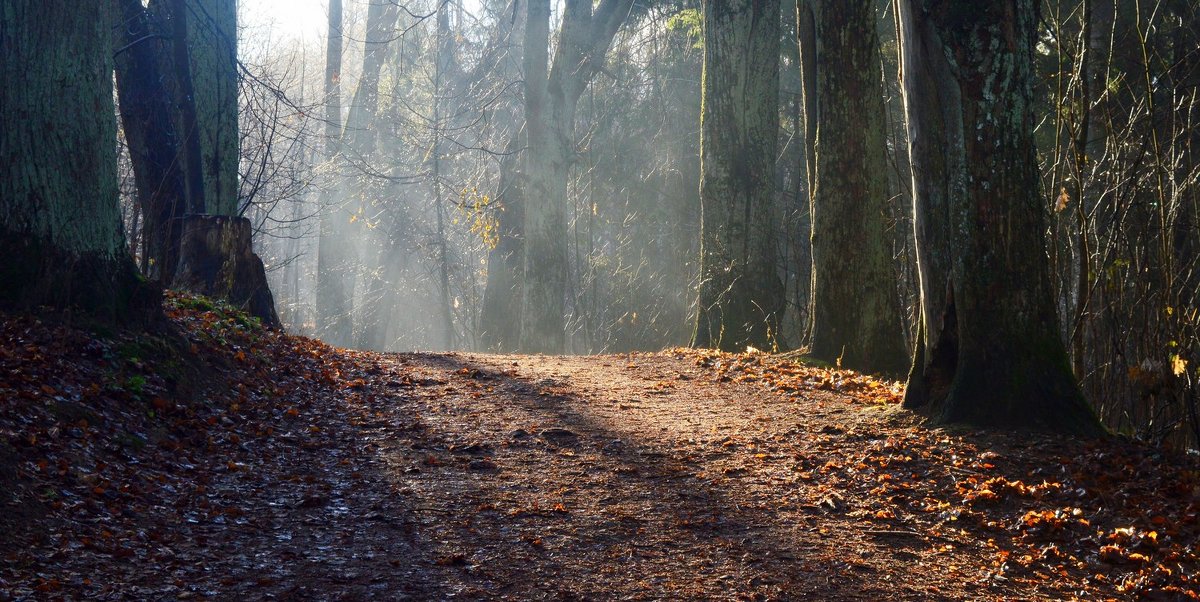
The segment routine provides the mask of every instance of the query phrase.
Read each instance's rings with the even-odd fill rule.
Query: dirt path
[[[318,342],[240,327],[237,318],[181,310],[174,313],[216,384],[189,404],[174,404],[155,369],[133,357],[114,377],[112,358],[131,346],[94,342],[82,334],[7,321],[0,361],[10,378],[0,380],[0,476],[11,484],[0,506],[0,602],[12,599],[473,600],[987,600],[1137,597],[1177,599],[1196,597],[1200,523],[1200,464],[1129,443],[1072,441],[1030,433],[994,434],[930,430],[896,406],[899,388],[848,372],[808,368],[765,356],[692,351],[581,357],[358,353],[332,349]]]
[[[525,600],[548,599],[960,599],[998,594],[1038,596],[1036,589],[1006,587],[988,592],[984,575],[965,575],[953,565],[987,565],[978,542],[866,521],[878,511],[847,500],[838,471],[888,442],[887,424],[901,431],[912,425],[877,406],[854,406],[830,392],[807,398],[784,397],[752,384],[714,382],[714,374],[692,358],[652,355],[594,357],[497,356],[455,354],[434,356],[388,355],[381,360],[388,376],[417,383],[389,399],[376,399],[374,414],[363,414],[365,439],[374,443],[387,468],[380,476],[397,494],[414,556],[403,561],[429,567],[437,587],[422,596]]]

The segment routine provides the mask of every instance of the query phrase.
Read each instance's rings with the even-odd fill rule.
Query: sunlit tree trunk
[[[446,84],[453,60],[453,44],[449,22],[449,4],[442,2],[438,7],[437,14],[436,59],[433,95],[433,123],[434,135],[431,154],[435,209],[438,260],[437,271],[439,297],[438,302],[442,349],[454,348],[456,337],[452,312],[449,273],[448,241],[445,227],[446,213],[442,175],[443,140],[446,115]]]
[[[480,343],[484,349],[492,351],[515,351],[519,342],[522,298],[524,202],[521,167],[524,159],[523,108],[518,102],[509,102],[496,114],[504,116],[509,130],[509,139],[500,162],[497,190],[492,200],[496,226],[494,246],[488,252],[486,283],[480,315]],[[503,60],[506,54],[498,54],[493,68],[500,81],[519,81],[523,75],[512,67],[522,59],[521,46],[508,43],[506,53],[516,53],[515,60]],[[523,39],[525,18],[515,11],[513,17],[499,34],[500,41]]]
[[[874,0],[805,0],[815,11],[816,60],[802,62],[806,67],[816,63],[815,90],[805,90],[817,94],[815,147],[809,155],[816,157],[815,176],[810,178],[812,231],[813,287],[811,306],[811,355],[863,371],[902,374],[909,365],[900,320],[899,298],[887,224],[887,170],[884,92]]]
[[[116,126],[112,90],[112,4],[108,2],[75,3],[9,0],[0,7],[0,75],[5,85],[0,88],[0,257],[0,304],[30,309],[43,305],[80,307],[102,317],[127,319],[152,310],[156,296],[139,281],[133,261],[126,252],[119,211],[115,144]]]
[[[780,24],[779,0],[707,0],[704,4],[704,51],[700,198],[702,207],[701,272],[698,313],[692,346],[739,350],[749,345],[770,350],[778,344],[785,294],[777,269],[777,236],[778,218],[775,200],[775,161],[779,123],[778,100],[778,67]]]
[[[480,319],[482,332],[481,341],[484,349],[491,351],[512,351],[517,347],[520,331],[520,322],[514,318],[520,315],[520,305],[522,298],[522,283],[519,277],[522,265],[523,238],[521,234],[524,217],[524,203],[521,174],[517,172],[519,137],[514,134],[506,150],[506,154],[501,160],[498,191],[493,202],[497,204],[497,238],[494,247],[489,251],[487,279]]]
[[[335,198],[334,182],[327,182],[320,198],[321,209],[316,296],[317,335],[332,345],[346,346],[352,343],[353,327],[354,255],[344,231],[350,216],[341,210],[343,199]],[[342,56],[342,0],[330,0],[324,88],[326,161],[332,163],[339,154],[341,127],[340,85]]]
[[[949,0],[900,0],[904,89],[912,159],[917,247],[921,281],[922,324],[905,400],[907,407],[928,407],[938,421],[1013,428],[1030,427],[1085,434],[1102,432],[1072,375],[1053,303],[1044,236],[1047,206],[1041,192],[1033,139],[1032,88],[1032,54],[1037,28],[1036,0],[1007,0],[988,3],[962,3]]]
[[[565,349],[565,301],[568,283],[566,200],[568,172],[575,159],[574,124],[578,99],[602,63],[614,36],[630,10],[633,0],[602,0],[594,9],[591,0],[566,0],[553,65],[548,58],[550,0],[531,0],[528,5],[524,52],[527,144],[525,163],[524,278],[521,323],[520,347],[523,351],[557,353]]]
[[[177,265],[183,216],[186,208],[183,174],[178,157],[179,139],[176,133],[172,96],[162,71],[167,45],[151,23],[151,16],[140,0],[115,0],[116,34],[114,41],[115,66],[121,122],[130,154],[143,221],[142,251],[147,276],[169,287]]]
[[[342,148],[353,165],[373,161],[377,143],[377,132],[380,125],[377,120],[380,74],[387,56],[387,47],[396,35],[395,28],[399,13],[396,4],[372,0],[368,5],[362,70],[352,102],[342,136]],[[376,253],[368,253],[364,273],[366,292],[358,311],[355,340],[357,349],[383,350],[386,344],[387,316],[385,299],[388,295],[388,288],[395,285],[385,277],[389,271],[384,263],[392,254],[390,241],[386,240],[376,241],[380,247]],[[363,195],[372,194],[365,182],[354,194]],[[385,200],[372,198],[372,202],[385,202]]]

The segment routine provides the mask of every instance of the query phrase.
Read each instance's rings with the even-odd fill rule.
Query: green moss
[[[787,360],[804,366],[817,368],[830,369],[837,368],[834,364],[799,351],[784,353],[775,356],[781,359]]]
[[[190,297],[182,297],[176,298],[174,302],[179,308],[184,309],[203,312],[210,311],[215,311],[217,308],[215,303],[209,298],[201,296],[192,296]]]

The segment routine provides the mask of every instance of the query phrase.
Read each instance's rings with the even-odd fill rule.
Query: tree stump
[[[181,243],[180,262],[176,271],[174,285],[185,290],[219,299],[223,299],[257,317],[272,328],[280,328],[280,323],[274,307],[273,298],[266,279],[264,264],[253,251],[251,241],[252,226],[249,220],[243,217],[204,215],[195,214],[184,217]]]

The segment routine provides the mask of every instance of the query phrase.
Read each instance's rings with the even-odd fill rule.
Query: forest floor
[[[235,312],[200,299],[170,295],[167,322],[146,332],[114,331],[22,316],[0,316],[0,599],[639,600],[741,600],[1196,599],[1200,462],[1123,440],[1085,441],[1027,433],[1001,434],[931,428],[898,407],[899,385],[840,370],[808,367],[766,355],[683,350],[622,355],[565,357],[351,352],[261,329]]]

